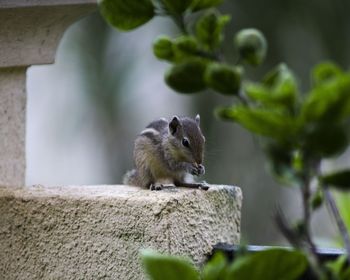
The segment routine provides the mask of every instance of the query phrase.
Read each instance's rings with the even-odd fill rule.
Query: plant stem
[[[244,106],[249,107],[249,103],[245,96],[242,87],[239,91],[239,92],[237,96],[237,97],[241,102]]]
[[[310,187],[311,179],[308,171],[303,177],[303,183],[301,187],[303,207],[303,221],[305,229],[304,230],[304,235],[305,241],[309,247],[308,249],[311,260],[311,265],[315,273],[320,277],[323,275],[323,271],[320,259],[317,253],[317,248],[312,239],[311,234],[311,215],[310,206],[311,192]]]
[[[298,238],[297,234],[292,229],[284,215],[284,214],[280,207],[276,207],[275,221],[279,229],[284,236],[287,240],[294,248],[298,249],[302,249],[302,246],[300,238]]]
[[[173,15],[168,14],[164,14],[171,16],[171,17],[183,35],[189,35],[184,18],[184,15],[177,15],[173,14]],[[197,50],[197,51],[195,54],[195,55],[208,59],[219,62],[221,61],[221,55],[217,54],[214,52],[209,52],[202,50]]]
[[[161,10],[155,10],[155,15],[157,16],[166,17],[164,16],[169,16],[169,13],[165,11]]]
[[[219,62],[220,60],[219,56],[214,53],[206,52],[207,51],[198,50],[195,54],[198,56],[200,56],[207,59],[213,60]]]
[[[311,219],[309,201],[310,203],[310,196],[311,196],[310,192],[310,188],[309,179],[306,179],[304,184],[302,187],[302,192],[303,210],[305,231],[305,235],[307,242],[308,242],[313,253],[316,253],[316,247],[313,242],[311,236]]]
[[[316,253],[316,247],[313,251],[309,244],[311,240],[310,238],[307,242],[307,246],[305,248],[305,242],[303,245],[303,241],[300,237],[299,233],[292,228],[288,223],[286,219],[283,214],[282,210],[278,207],[276,210],[275,220],[281,232],[284,236],[294,248],[299,250],[303,250],[308,257],[310,262],[310,266],[315,275],[319,279],[323,279],[322,277],[324,273],[319,259]]]
[[[347,261],[350,266],[350,241],[349,234],[348,234],[346,226],[342,218],[338,209],[335,201],[332,195],[327,186],[323,186],[325,198],[334,217],[335,218],[338,229],[342,237],[346,251],[348,256]]]
[[[175,23],[183,34],[186,35],[188,35],[188,33],[185,23],[183,15],[172,15],[172,19],[173,19]]]

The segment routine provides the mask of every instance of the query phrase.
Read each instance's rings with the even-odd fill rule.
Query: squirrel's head
[[[171,145],[174,157],[181,161],[183,161],[195,164],[203,164],[204,148],[205,138],[202,133],[200,127],[200,116],[198,115],[193,119],[186,117],[182,117],[174,116],[169,123],[169,135],[170,133],[169,142]]]

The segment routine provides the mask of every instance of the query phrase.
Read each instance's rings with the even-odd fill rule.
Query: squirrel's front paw
[[[150,183],[150,190],[153,191],[159,191],[163,189],[163,184],[159,184],[155,183],[157,184],[152,183],[151,185]]]
[[[209,184],[205,183],[207,182],[202,182],[200,183],[199,184],[199,189],[206,190],[210,189],[209,188]]]
[[[193,175],[197,176],[205,174],[205,168],[202,164],[198,164],[198,165],[193,164],[192,166],[191,164],[190,173]]]
[[[205,173],[205,169],[204,165],[200,164],[198,166],[198,175],[204,175]]]

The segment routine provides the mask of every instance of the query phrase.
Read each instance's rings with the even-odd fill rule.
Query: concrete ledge
[[[241,190],[236,187],[215,185],[206,191],[180,188],[155,192],[127,186],[76,186],[48,188],[40,186],[21,188],[12,188],[0,187],[0,275],[5,279],[143,279],[138,253],[140,248],[150,248],[169,253],[189,256],[198,264],[204,261],[206,255],[217,242],[238,243],[240,235],[240,213],[242,197]]]

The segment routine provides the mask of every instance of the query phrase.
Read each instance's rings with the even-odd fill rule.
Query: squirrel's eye
[[[190,145],[188,140],[185,138],[183,138],[182,141],[182,145],[188,148],[189,148]]]

